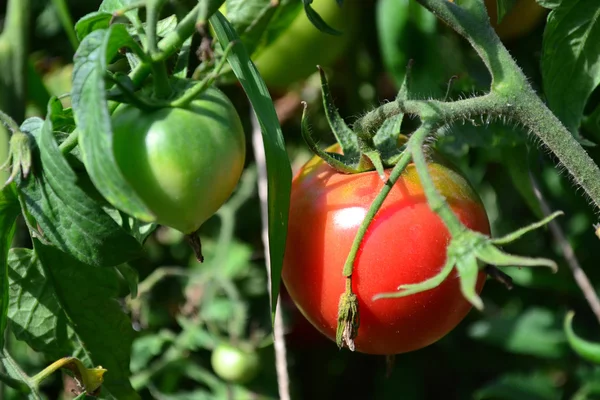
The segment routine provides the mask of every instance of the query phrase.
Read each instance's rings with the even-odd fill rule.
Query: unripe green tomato
[[[260,365],[260,359],[257,353],[253,350],[249,350],[227,344],[220,344],[214,350],[211,356],[211,364],[214,371],[219,377],[226,381],[239,384],[244,384],[248,383],[255,378],[259,371]]]
[[[303,10],[298,15],[289,27],[270,45],[252,57],[267,86],[283,90],[292,84],[305,79],[317,71],[316,66],[320,65],[324,67],[332,65],[345,51],[352,40],[357,27],[360,2],[353,0],[346,0],[340,9],[335,0],[316,0],[311,4],[327,24],[337,30],[342,32],[342,35],[336,36],[319,31],[310,21]]]
[[[186,234],[194,233],[210,217],[214,214],[229,197],[235,188],[243,171],[245,159],[245,139],[242,124],[232,102],[217,88],[210,88],[184,108],[164,108],[146,111],[130,105],[121,106],[113,115],[113,148],[116,162],[125,178],[140,198],[155,215],[157,223],[174,228]]]

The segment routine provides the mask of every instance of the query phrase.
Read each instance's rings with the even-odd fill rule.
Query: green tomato
[[[358,2],[346,1],[342,7],[338,6],[335,0],[316,0],[311,4],[328,25],[342,32],[342,35],[336,36],[319,31],[307,18],[306,13],[302,10],[285,31],[281,32],[275,41],[252,57],[261,75],[268,86],[283,89],[294,83],[305,79],[317,71],[316,66],[330,66],[344,53],[350,43],[355,30],[359,8]]]
[[[239,384],[244,384],[249,382],[256,377],[260,367],[260,359],[257,353],[253,350],[249,350],[227,344],[221,344],[216,347],[211,356],[211,364],[214,371],[219,377],[226,381]]]
[[[214,214],[233,192],[242,174],[245,158],[245,140],[242,124],[232,102],[217,88],[210,88],[184,108],[164,108],[147,111],[128,105],[120,107],[113,117],[113,148],[116,162],[125,178],[140,198],[156,216],[156,222],[188,234],[195,232],[208,218]]]

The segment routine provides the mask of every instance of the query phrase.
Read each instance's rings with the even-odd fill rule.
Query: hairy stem
[[[394,168],[393,168],[387,181],[371,205],[366,215],[359,228],[354,240],[349,254],[343,269],[343,275],[346,277],[351,277],[355,260],[363,239],[370,224],[379,210],[393,186],[399,178],[410,161],[410,153],[405,151]],[[419,131],[417,131],[411,138],[416,136]]]
[[[59,146],[59,148],[62,154],[67,154],[76,147],[78,143],[79,131],[75,129]]]
[[[182,46],[185,41],[195,32],[195,24],[200,5],[198,4],[185,16],[177,26],[176,29],[163,38],[158,44],[158,53],[152,56],[153,62],[163,61],[176,52],[178,48]],[[151,67],[150,63],[142,62],[131,72],[130,77],[135,87],[139,86],[151,72]]]
[[[483,2],[473,2],[472,8],[468,10],[446,0],[416,0],[436,15],[453,29],[467,39],[486,65],[492,77],[491,91],[503,104],[504,114],[528,127],[556,156],[569,172],[577,184],[581,186],[596,206],[600,209],[600,169],[576,140],[539,98],[527,81],[525,76],[491,27]]]
[[[410,151],[422,185],[430,208],[441,218],[449,230],[451,236],[455,236],[464,231],[465,227],[459,220],[457,216],[453,213],[444,197],[439,193],[428,170],[427,162],[424,155],[423,148],[424,141],[428,136],[434,132],[431,126],[424,123],[411,138],[410,143]]]
[[[545,146],[552,151],[562,165],[568,170],[576,184],[583,188],[595,205],[600,209],[600,169],[583,148],[558,119],[542,102],[534,93],[523,97],[526,104],[521,107],[517,103],[517,118],[537,136],[541,139]]]

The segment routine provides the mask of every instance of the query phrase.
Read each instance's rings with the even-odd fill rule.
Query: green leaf
[[[516,4],[517,0],[497,0],[497,23],[500,24],[505,15],[507,15],[514,6]]]
[[[34,219],[39,227],[35,227],[35,233],[62,250],[70,254],[80,261],[93,266],[115,266],[139,256],[142,250],[139,242],[125,232],[78,184],[78,178],[60,151],[54,139],[51,120],[52,110],[50,110],[48,118],[44,121],[37,119],[30,119],[22,125],[21,130],[30,133],[37,143],[37,149],[33,149],[35,162],[34,174],[25,180],[19,177],[18,182],[19,195],[23,205]],[[55,102],[50,105],[61,107],[59,102]]]
[[[109,113],[106,96],[106,88],[104,78],[106,69],[109,62],[117,53],[120,47],[137,46],[122,24],[116,24],[105,30],[96,30],[83,39],[75,57],[73,77],[72,102],[75,117],[80,134],[79,141],[85,165],[94,184],[105,198],[116,207],[139,219],[149,222],[154,220],[153,215],[125,180],[120,172],[113,155],[111,118]]]
[[[270,250],[271,280],[271,299],[272,313],[274,313],[280,285],[281,273],[286,242],[288,212],[290,199],[292,173],[280,125],[268,90],[257,69],[250,59],[248,53],[242,45],[236,45],[229,56],[228,60],[234,72],[243,86],[259,121],[264,141],[264,147],[267,165],[268,179],[268,226]],[[223,49],[227,47],[231,41],[240,39],[222,14],[218,13],[210,19],[220,44]]]
[[[548,104],[551,109],[576,138],[580,138],[578,133],[587,99],[600,82],[600,10],[597,0],[572,0],[561,2],[560,6],[554,9],[549,15],[543,39],[542,70],[543,85]]]
[[[137,297],[138,293],[139,276],[138,272],[135,268],[128,264],[122,264],[116,267],[116,268],[119,273],[122,277],[127,283],[129,288],[131,298],[134,299]]]
[[[585,340],[577,336],[572,327],[572,323],[574,316],[574,312],[570,312],[565,316],[564,328],[568,341],[571,347],[578,355],[587,360],[600,365],[600,342],[596,343]]]
[[[548,9],[554,9],[560,6],[562,1],[563,0],[536,0],[537,3],[541,6]]]
[[[103,12],[99,11],[90,13],[82,17],[75,25],[75,30],[78,40],[81,41],[82,40],[93,31],[101,29],[107,29],[109,26],[112,18],[112,14],[107,12]]]
[[[266,47],[286,30],[297,16],[301,10],[301,6],[300,2],[287,0],[280,1],[278,5],[274,6],[272,0],[227,0],[226,5],[226,17],[240,37],[246,48],[249,54],[254,54],[257,49]]]
[[[397,87],[401,86],[404,80],[408,63],[410,59],[414,60],[414,67],[412,71],[411,95],[426,96],[443,96],[443,81],[449,78],[447,70],[454,71],[450,57],[445,57],[437,27],[437,20],[435,16],[414,0],[381,0],[377,3],[376,14],[376,23],[380,50],[385,68],[395,80]],[[439,62],[442,57],[444,62]]]
[[[15,248],[9,252],[10,303],[9,316],[11,329],[17,339],[26,342],[33,350],[44,353],[52,359],[58,359],[65,356],[76,355],[84,362],[90,363],[89,355],[79,353],[82,347],[76,346],[77,338],[71,325],[59,302],[55,296],[55,289],[36,254],[31,249]]]
[[[7,324],[9,304],[9,268],[7,259],[10,246],[12,242],[15,230],[15,221],[20,212],[19,203],[15,192],[14,183],[1,190],[0,192],[0,275],[0,349],[4,348],[5,331]]]
[[[471,337],[500,347],[511,353],[532,355],[545,358],[557,359],[565,355],[566,341],[565,336],[558,326],[555,316],[550,310],[534,307],[521,312],[514,312],[501,314],[478,321],[469,327],[469,333]]]
[[[115,397],[121,400],[140,399],[139,395],[132,389],[129,378],[130,351],[134,336],[131,322],[116,299],[119,291],[119,279],[115,268],[95,268],[80,262],[51,246],[46,246],[34,238],[34,249],[54,290],[54,294],[84,347],[91,356],[94,365],[107,369],[102,390],[107,390]]]
[[[313,0],[303,0],[304,8],[305,13],[309,20],[316,28],[325,33],[333,35],[341,35],[341,32],[329,26],[324,20],[311,6]]]
[[[562,391],[557,388],[551,375],[545,375],[540,372],[535,372],[530,374],[516,373],[508,373],[502,376],[490,384],[479,390],[475,394],[474,399],[478,400],[491,399],[495,400],[499,399],[522,400],[560,400]]]
[[[142,3],[138,0],[103,0],[99,7],[99,11],[108,13],[112,14],[136,3]],[[138,10],[134,8],[134,9],[126,12],[125,15],[132,22],[137,25],[141,24],[141,20],[139,19]]]

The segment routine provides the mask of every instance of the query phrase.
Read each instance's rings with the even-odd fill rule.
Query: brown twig
[[[484,269],[487,275],[488,275],[495,280],[503,284],[508,290],[512,290],[513,286],[513,281],[511,277],[495,267],[490,265],[486,265]]]
[[[258,174],[258,190],[261,206],[262,234],[267,272],[270,298],[272,298],[271,287],[271,271],[269,247],[268,226],[268,208],[267,195],[268,191],[266,161],[263,140],[260,126],[253,110],[251,110],[252,132],[252,136],[253,148],[257,166]],[[282,302],[278,300],[274,323],[274,344],[279,395],[280,400],[290,400],[289,383],[289,379],[284,331],[284,325],[280,303]]]
[[[554,239],[561,249],[563,256],[569,267],[578,286],[579,286],[598,321],[600,324],[600,300],[592,285],[577,259],[573,248],[567,239],[559,224],[554,220],[549,223],[550,230]],[[530,180],[536,196],[540,204],[542,212],[546,216],[552,213],[548,204],[545,200],[534,177],[530,174]]]

